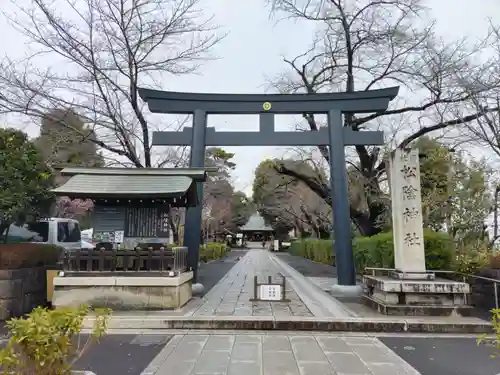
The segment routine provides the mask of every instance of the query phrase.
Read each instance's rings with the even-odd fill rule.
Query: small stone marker
[[[249,300],[252,301],[266,301],[271,302],[275,301],[288,302],[290,301],[286,298],[286,279],[283,275],[282,278],[281,283],[274,283],[271,276],[268,277],[268,283],[258,283],[258,277],[254,275],[254,297]]]

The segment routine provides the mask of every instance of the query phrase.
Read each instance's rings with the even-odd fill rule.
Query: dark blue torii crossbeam
[[[263,128],[261,120],[260,125],[260,131],[231,132],[227,131],[217,131],[212,127],[207,127],[205,145],[210,146],[324,146],[329,145],[329,136],[327,128],[321,128],[317,131],[296,131],[278,132],[274,130],[274,126],[267,128]],[[379,131],[365,131],[361,132],[355,131],[348,127],[343,127],[341,135],[345,146],[360,145],[381,145],[384,143],[383,132]],[[193,134],[193,127],[185,127],[182,131],[176,132],[171,131],[157,132],[153,132],[152,144],[156,146],[176,145],[181,146],[187,146],[191,145]]]
[[[184,128],[181,132],[169,131],[153,132],[152,146],[191,146],[190,167],[204,167],[205,151],[206,146],[329,146],[329,153],[331,176],[330,180],[333,210],[336,261],[339,285],[357,285],[352,250],[347,179],[345,164],[345,146],[356,145],[383,145],[383,133],[379,131],[354,131],[349,127],[343,127],[342,113],[372,113],[386,110],[390,101],[398,94],[399,86],[384,89],[368,91],[344,93],[298,94],[219,94],[171,92],[139,88],[139,95],[148,105],[150,111],[154,113],[193,114],[193,126]],[[295,131],[279,132],[275,131],[274,122],[274,114],[305,114],[327,114],[328,126],[317,131],[299,132]],[[259,132],[217,131],[213,128],[206,128],[207,114],[259,114]],[[184,243],[188,248],[188,262],[194,273],[196,282],[200,241],[201,223],[201,205],[188,209],[186,214]],[[199,187],[200,200],[202,196],[202,183]]]

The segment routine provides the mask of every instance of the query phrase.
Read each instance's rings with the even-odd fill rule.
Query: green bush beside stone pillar
[[[358,237],[353,240],[353,250],[356,268],[357,273],[362,273],[365,267],[388,268],[394,268],[394,248],[392,232],[384,232],[371,237]],[[448,270],[452,268],[455,251],[455,247],[452,239],[447,233],[424,230],[424,240],[426,263],[427,269],[434,270]],[[289,251],[291,254],[303,257],[319,263],[330,264],[335,265],[335,258],[331,240],[307,239],[293,241]]]

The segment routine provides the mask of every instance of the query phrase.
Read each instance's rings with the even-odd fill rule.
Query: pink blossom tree
[[[56,217],[73,218],[83,215],[92,210],[93,206],[93,201],[89,199],[85,200],[79,199],[73,199],[73,200],[68,197],[62,197],[57,199],[54,210],[54,214]]]

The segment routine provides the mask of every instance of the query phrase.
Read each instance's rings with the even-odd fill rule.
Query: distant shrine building
[[[264,240],[269,241],[275,234],[273,228],[266,224],[264,219],[259,213],[255,213],[249,218],[246,224],[239,228],[240,231],[247,240],[248,241],[262,241]]]

